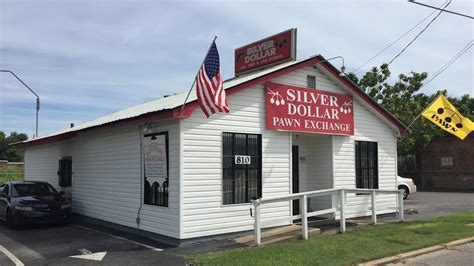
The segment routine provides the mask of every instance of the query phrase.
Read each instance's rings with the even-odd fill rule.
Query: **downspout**
[[[140,203],[139,207],[137,211],[136,224],[137,224],[136,229],[136,235],[139,236],[140,217],[140,213],[143,205],[143,178],[143,136],[142,132],[143,130],[143,126],[139,126],[138,128],[140,148],[140,175],[139,179],[140,185],[140,197],[139,201]]]

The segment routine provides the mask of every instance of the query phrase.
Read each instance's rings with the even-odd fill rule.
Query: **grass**
[[[219,252],[200,254],[188,258],[191,262],[201,265],[351,265],[426,247],[455,240],[474,236],[474,211],[470,211],[431,219],[400,223],[361,226],[344,234],[319,236],[305,241],[295,241],[261,247],[244,248]]]
[[[0,169],[0,185],[4,184],[6,182],[10,181],[23,180],[24,176],[24,173],[22,172],[17,172],[16,170],[12,169]]]

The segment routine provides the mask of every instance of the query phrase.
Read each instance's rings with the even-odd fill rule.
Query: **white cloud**
[[[218,43],[224,77],[228,78],[233,75],[233,49],[250,42],[292,27],[298,28],[298,58],[322,53],[327,58],[337,55],[344,56],[349,71],[376,53],[427,15],[433,11],[401,0],[381,1],[262,1],[255,3],[251,1],[84,1],[12,1],[0,0],[0,68],[8,68],[14,71],[41,95],[43,106],[40,115],[40,132],[44,133],[65,127],[70,123],[86,120],[171,93],[187,90],[190,85],[214,34],[219,34]],[[431,26],[391,67],[394,76],[412,71],[433,73],[458,52],[473,36],[473,26],[471,20],[443,13]],[[21,86],[2,74],[0,81],[2,130],[14,130],[32,133],[29,108],[34,100]],[[473,54],[472,49],[422,91],[430,93],[445,87],[454,96],[473,92]],[[386,62],[404,46],[416,33],[418,29],[371,63],[366,68]],[[472,13],[472,1],[453,1],[449,9],[463,13]],[[436,0],[429,3],[439,7],[445,0]],[[27,108],[27,113],[20,112],[18,107]],[[341,62],[334,61],[338,67]]]

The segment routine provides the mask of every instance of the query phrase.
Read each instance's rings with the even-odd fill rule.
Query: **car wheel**
[[[14,228],[16,224],[14,222],[13,216],[12,216],[10,211],[8,210],[7,209],[6,216],[6,223],[7,227],[12,228]]]
[[[403,190],[403,199],[407,199],[408,195],[409,195],[409,191],[407,187],[403,186],[401,186],[397,189],[402,190]]]

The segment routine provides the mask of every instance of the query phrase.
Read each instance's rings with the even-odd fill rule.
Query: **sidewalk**
[[[359,266],[386,265],[398,265],[396,266],[405,265],[432,265],[469,266],[474,265],[474,237],[467,238],[458,240],[413,251],[392,256],[359,264]]]
[[[412,258],[408,259],[404,263],[388,264],[389,265],[442,265],[459,266],[463,265],[469,266],[474,264],[474,243],[473,242],[466,244],[450,248],[451,249],[445,249],[430,253],[429,253]]]

